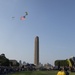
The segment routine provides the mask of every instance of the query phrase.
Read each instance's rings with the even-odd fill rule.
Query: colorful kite
[[[21,16],[20,20],[25,20],[25,16]]]
[[[28,14],[28,12],[25,12],[25,16],[21,16],[20,20],[25,20],[25,19]]]

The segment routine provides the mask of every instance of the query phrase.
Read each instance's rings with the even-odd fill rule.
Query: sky
[[[75,0],[0,0],[0,54],[4,53],[7,58],[12,59],[16,59],[17,61],[21,60],[29,63],[34,63],[34,40],[36,36],[39,36],[39,59],[42,64],[49,63],[53,65],[55,60],[66,59],[70,58],[71,56],[75,56]],[[20,20],[20,17],[25,15],[25,12],[28,12],[28,14],[25,19],[26,20]],[[11,18],[14,17],[16,18]]]

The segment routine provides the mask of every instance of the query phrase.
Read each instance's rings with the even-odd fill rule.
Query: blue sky
[[[40,62],[44,64],[47,63],[54,64],[54,61],[57,59],[66,59],[72,57],[70,56],[75,56],[75,0],[0,0],[0,54],[3,53],[5,54],[7,58],[11,59],[15,59],[19,61],[20,60],[25,61],[31,63],[35,62],[34,61],[34,38],[37,36],[39,36],[40,48]],[[28,16],[26,16],[26,20],[22,21],[21,19],[20,21],[20,17],[25,15],[25,12],[28,12]],[[13,20],[12,17],[15,17]]]

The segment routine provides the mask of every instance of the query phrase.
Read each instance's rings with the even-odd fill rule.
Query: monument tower
[[[37,67],[39,64],[39,37],[37,36],[35,37],[34,48],[34,63]]]

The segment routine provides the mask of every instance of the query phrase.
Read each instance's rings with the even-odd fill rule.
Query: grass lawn
[[[10,75],[56,75],[57,73],[57,71],[23,71],[25,72],[21,72],[13,74],[7,74]],[[70,72],[70,74],[68,75],[75,75],[75,72]]]

